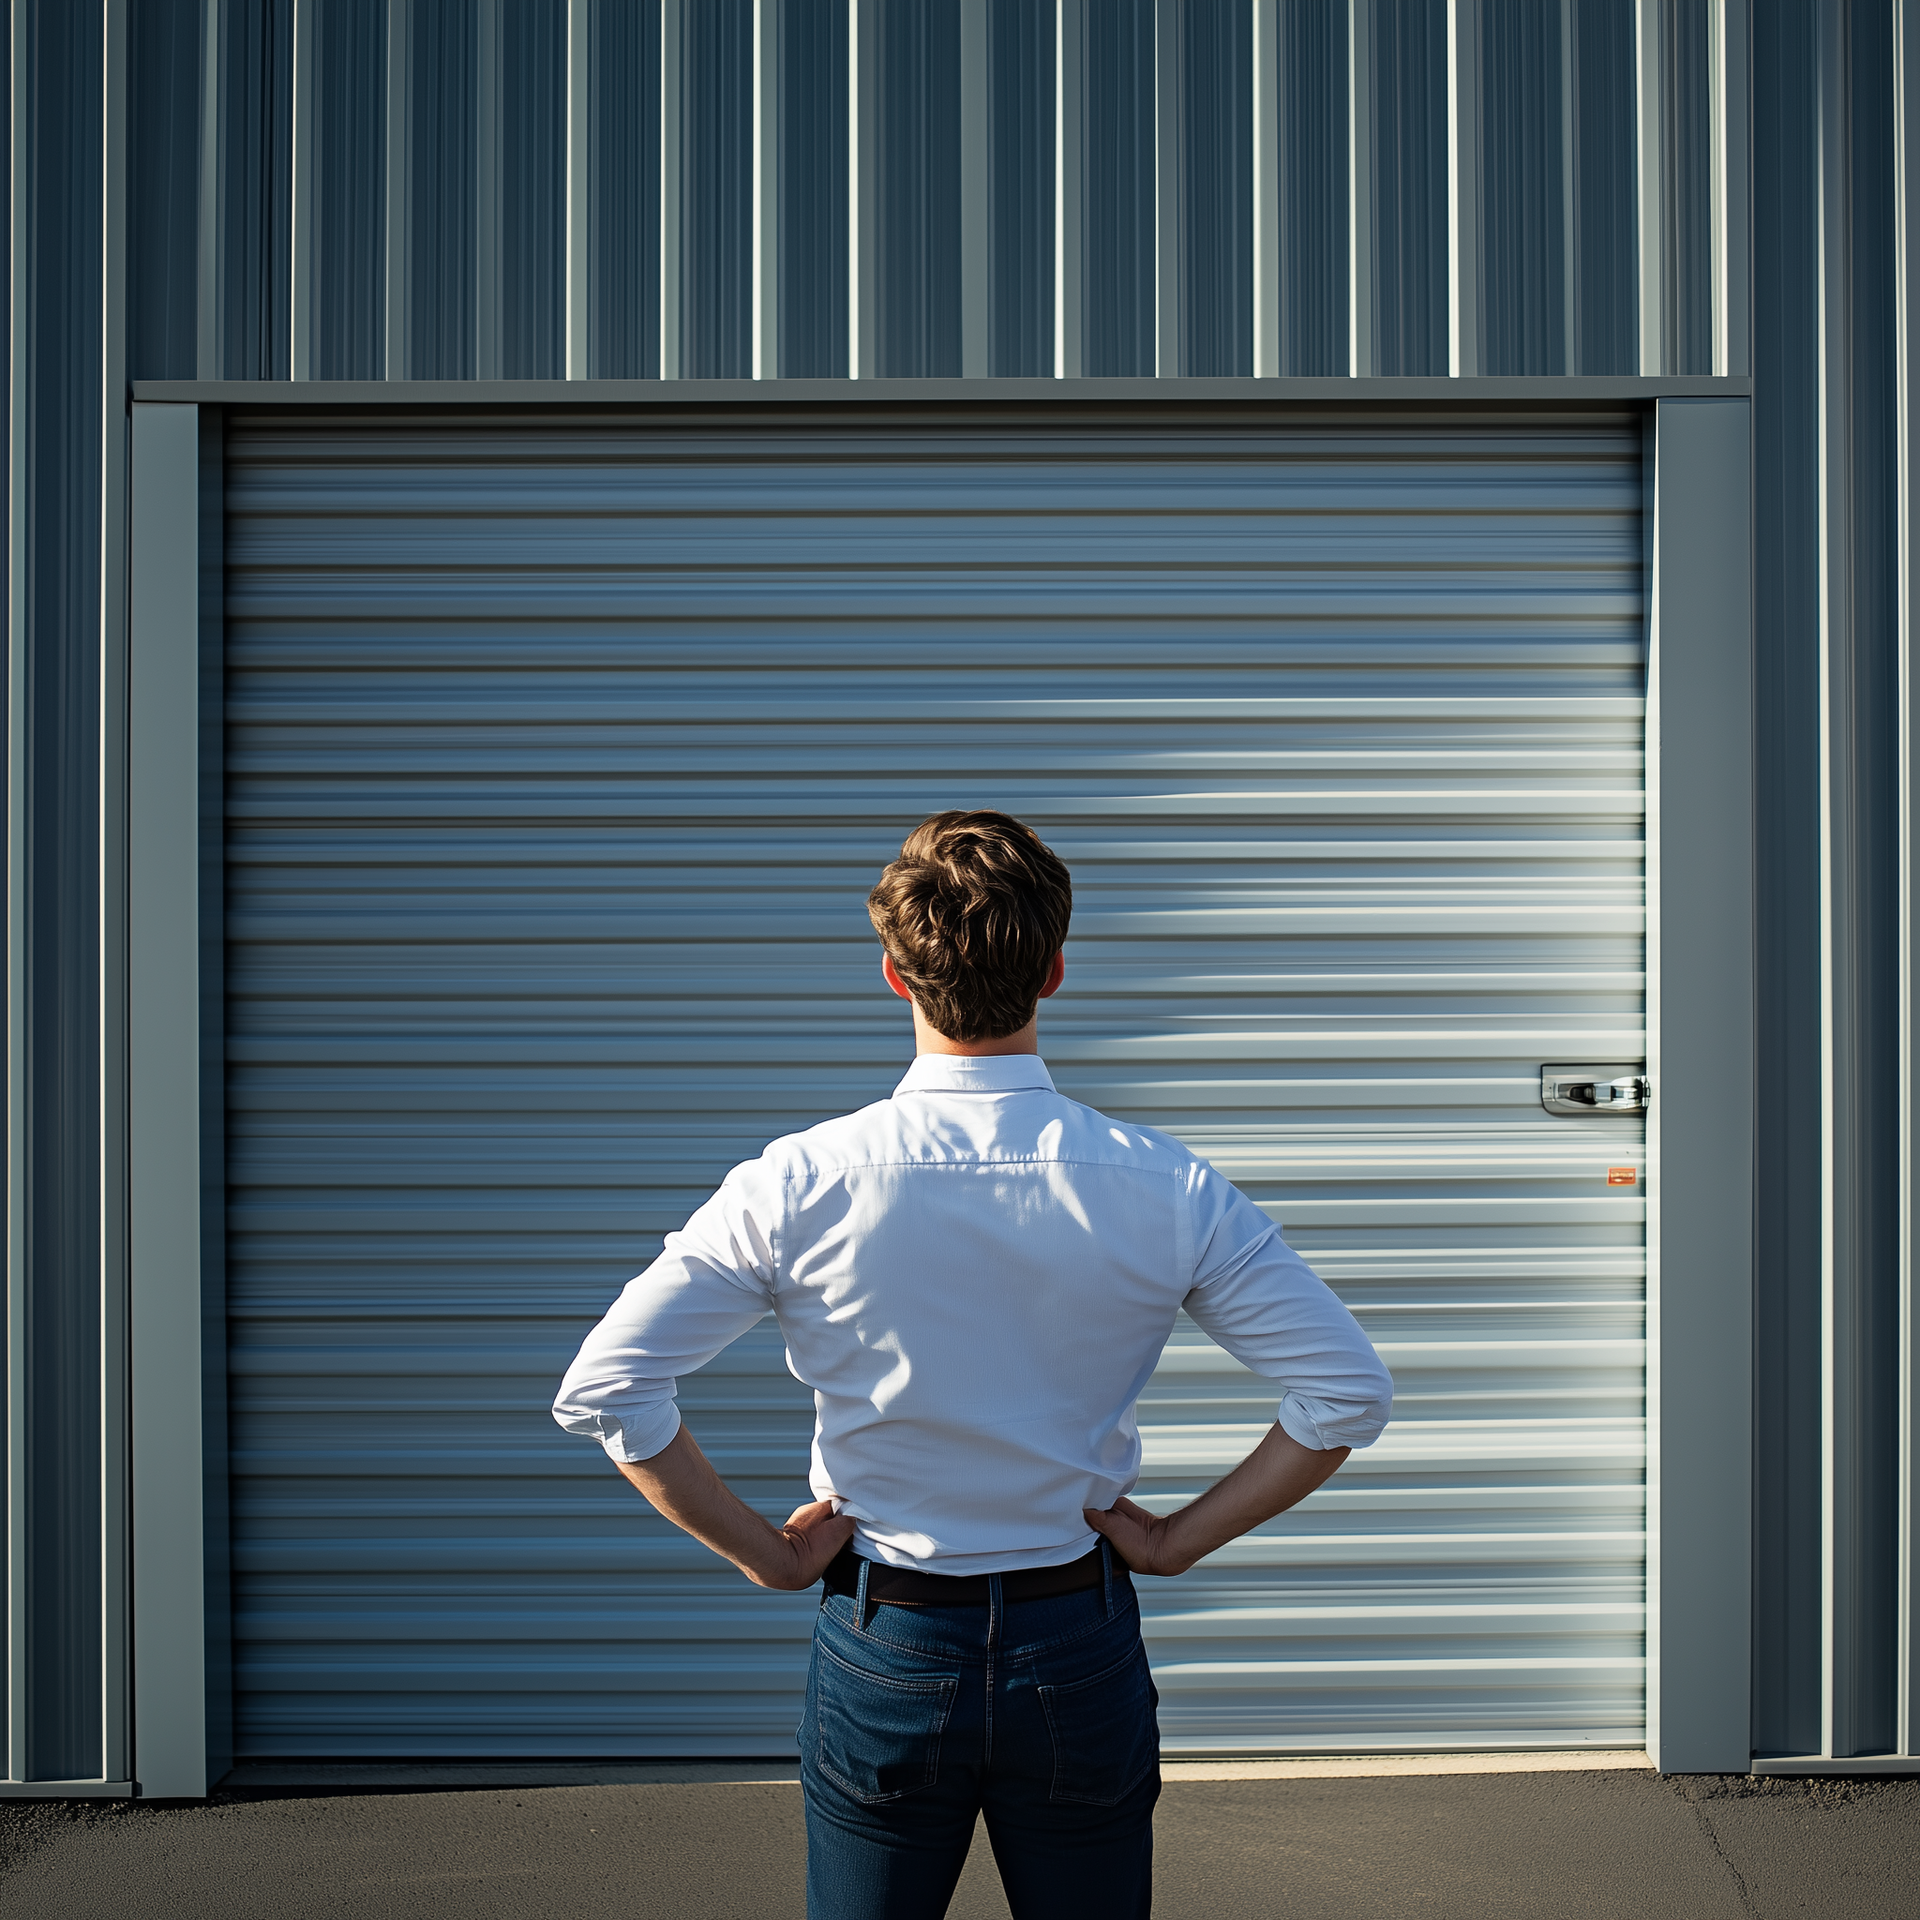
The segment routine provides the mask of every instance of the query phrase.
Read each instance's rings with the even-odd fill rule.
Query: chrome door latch
[[[1542,1066],[1540,1100],[1547,1113],[1571,1116],[1644,1116],[1651,1102],[1652,1087],[1643,1070],[1644,1062]]]

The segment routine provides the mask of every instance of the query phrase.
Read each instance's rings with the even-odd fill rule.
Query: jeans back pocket
[[[1143,1644],[1136,1638],[1123,1658],[1093,1675],[1065,1684],[1040,1684],[1037,1689],[1051,1733],[1054,1762],[1051,1799],[1101,1806],[1117,1805],[1146,1775],[1158,1760],[1157,1697]]]
[[[815,1756],[820,1772],[854,1798],[868,1805],[896,1800],[933,1785],[937,1777],[941,1741],[957,1692],[957,1677],[911,1678],[881,1674],[853,1665],[815,1641],[811,1709]]]

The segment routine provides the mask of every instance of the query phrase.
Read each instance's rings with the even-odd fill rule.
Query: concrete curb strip
[[[418,1763],[251,1763],[232,1770],[220,1784],[229,1789],[305,1787],[366,1789],[484,1787],[555,1787],[660,1784],[790,1784],[799,1781],[798,1762],[661,1762],[617,1763],[432,1762]],[[1161,1772],[1167,1781],[1231,1781],[1537,1773],[1650,1768],[1650,1760],[1642,1750],[1406,1755],[1165,1761]]]
[[[1317,1757],[1236,1761],[1163,1761],[1162,1776],[1167,1781],[1270,1780],[1509,1774],[1610,1770],[1649,1770],[1652,1762],[1643,1750],[1524,1753],[1407,1755],[1342,1758]]]

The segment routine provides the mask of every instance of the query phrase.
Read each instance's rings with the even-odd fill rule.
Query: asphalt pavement
[[[1914,1920],[1920,1913],[1920,1780],[1664,1778],[1642,1771],[1458,1776],[1169,1782],[1156,1825],[1155,1913],[1159,1920],[1399,1920],[1788,1920]],[[625,1784],[378,1791],[246,1788],[201,1804],[0,1802],[0,1912],[43,1920],[92,1920],[116,1911],[162,1920],[547,1920],[798,1920],[804,1912],[801,1790],[787,1781],[683,1780]],[[1002,1920],[1007,1911],[982,1833],[950,1912],[955,1920]]]

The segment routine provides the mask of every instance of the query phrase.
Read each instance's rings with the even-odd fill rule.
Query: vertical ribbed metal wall
[[[1601,0],[1568,0],[1562,42],[1569,84],[1568,109],[1563,127],[1564,183],[1570,207],[1565,236],[1569,271],[1568,320],[1571,331],[1570,366],[1595,375],[1630,373],[1639,366],[1636,193],[1637,114],[1634,18],[1630,9]]]
[[[1348,370],[1350,272],[1347,264],[1352,186],[1348,70],[1349,33],[1347,0],[1290,0],[1276,11],[1274,35],[1257,34],[1257,57],[1274,70],[1272,125],[1262,124],[1256,175],[1255,231],[1272,230],[1256,289],[1256,337],[1264,352],[1263,372],[1294,376],[1331,376]]]
[[[1913,119],[1920,95],[1914,15],[1902,6],[1809,6],[1802,0],[1762,0],[1753,8],[1758,789],[1761,1059],[1778,1093],[1760,1137],[1754,1747],[1763,1754],[1853,1757],[1914,1753],[1920,1740],[1915,1607],[1913,898],[1910,466]]]
[[[1726,89],[1745,95],[1745,35],[1726,31],[1721,0],[775,0],[144,0],[138,279],[150,308],[132,349],[135,377],[357,379],[1745,372],[1745,225],[1726,218]]]
[[[1768,0],[1754,9],[1757,511],[1761,848],[1761,1015],[1766,1072],[1778,1074],[1779,1116],[1762,1134],[1759,1308],[1755,1748],[1785,1755],[1912,1755],[1920,1737],[1914,1633],[1914,1406],[1912,956],[1910,477],[1912,140],[1920,101],[1910,12],[1889,6],[1818,7]]]
[[[5,1701],[11,1778],[125,1777],[123,1401],[103,1391],[123,1350],[123,1264],[104,1227],[118,1212],[103,1203],[116,1169],[103,1160],[105,1125],[114,1103],[109,1049],[116,1035],[102,1015],[113,923],[103,919],[102,866],[114,853],[102,796],[101,709],[115,632],[117,570],[103,567],[103,496],[125,483],[102,394],[102,360],[119,350],[119,272],[106,273],[102,241],[108,207],[106,88],[124,55],[98,9],[30,1],[11,10],[10,183],[12,194],[10,351],[7,1070],[15,1118],[8,1128],[6,1389],[9,1606]]]
[[[1762,1753],[1859,1755],[1916,1742],[1912,1052],[1909,264],[1920,201],[1909,151],[1916,61],[1905,0],[1440,0],[1247,0],[1244,34],[1232,8],[1121,0],[958,0],[961,370],[992,375],[1175,374],[1251,335],[1253,371],[1282,376],[1385,371],[1416,288],[1429,357],[1443,304],[1447,373],[1748,372],[1755,378],[1762,1048],[1755,1741]],[[881,144],[874,70],[903,0],[758,0],[704,51],[687,29],[700,0],[19,0],[9,33],[10,1313],[10,1770],[14,1778],[120,1777],[120,1452],[111,1404],[119,1359],[114,752],[127,378],[466,378],[536,369],[605,378],[694,377],[744,338],[761,377],[879,373],[897,350],[873,337],[889,257],[875,186],[896,162]],[[1191,182],[1243,162],[1250,208],[1196,237]],[[1446,192],[1424,229],[1408,215],[1407,141],[1442,158]],[[1194,75],[1173,63],[1205,42],[1210,122],[1196,150]],[[1387,88],[1421,91],[1423,122],[1381,133]],[[1219,314],[1184,286],[1204,258],[1234,308]],[[511,75],[501,69],[506,30],[539,42]]]
[[[763,371],[790,378],[844,378],[848,375],[849,253],[848,11],[841,0],[788,0],[784,6],[762,8],[777,42],[764,53],[770,69],[762,74],[762,97],[776,101],[777,123],[772,139],[762,138],[775,156],[776,186],[762,217],[771,216],[778,360]]]
[[[661,179],[660,0],[599,1],[573,11],[569,43],[572,110],[569,119],[569,226],[579,244],[569,254],[569,368],[592,366],[608,378],[637,378],[652,373],[659,364],[661,299],[660,183]]]

